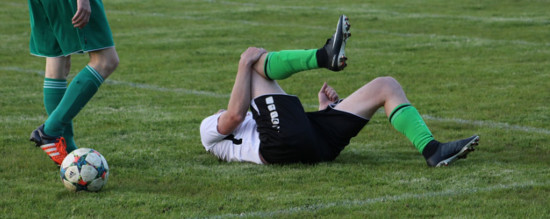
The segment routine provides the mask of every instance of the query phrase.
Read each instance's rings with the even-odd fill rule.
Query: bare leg
[[[60,57],[46,58],[46,66],[44,86],[43,96],[44,106],[48,115],[50,115],[57,107],[64,96],[67,88],[66,83],[67,76],[70,72],[71,64],[71,56],[67,56],[65,57]],[[71,120],[64,128],[63,138],[65,138],[67,145],[67,151],[69,152],[77,148],[76,144],[74,140],[74,135],[73,124]],[[52,82],[51,79],[60,80],[65,80],[65,85],[63,86],[59,84],[64,84],[60,81]]]
[[[90,59],[89,66],[93,68],[105,79],[111,74],[112,74],[117,67],[119,63],[119,58],[115,48],[111,47],[106,49],[95,51],[89,52]]]
[[[58,79],[66,79],[70,71],[71,63],[71,59],[70,55],[65,57],[47,57],[46,60],[45,78]]]
[[[275,80],[271,80],[264,78],[262,74],[256,72],[252,74],[251,87],[251,99],[253,99],[259,96],[267,94],[285,94],[285,92],[278,84]]]
[[[71,122],[71,121],[94,95],[105,78],[107,78],[116,68],[118,64],[118,57],[115,49],[114,47],[106,49],[90,52],[90,61],[87,67],[83,68],[81,72],[77,74],[68,87],[58,105],[45,122],[44,133],[51,136],[59,136],[64,134],[65,129]],[[49,59],[47,69],[55,69],[56,67],[62,69],[68,68],[70,59],[64,58],[57,58],[55,59]],[[63,72],[56,76],[66,77],[67,72]],[[52,71],[48,71],[48,75]],[[89,67],[94,68],[89,70]]]
[[[96,51],[89,52],[90,60],[88,65],[95,69],[100,74],[106,79],[118,66],[119,60],[117,53],[114,47],[105,49]],[[45,77],[55,79],[66,79],[70,71],[71,65],[71,59],[70,55],[65,57],[50,57],[46,58],[46,66]]]
[[[369,120],[379,107],[384,106],[386,115],[390,116],[391,111],[400,104],[409,103],[407,98],[399,83],[393,77],[380,77],[373,80],[362,87],[343,100],[343,101],[334,108],[336,109],[358,115]]]

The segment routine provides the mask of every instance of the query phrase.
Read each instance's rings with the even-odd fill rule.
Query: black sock
[[[316,57],[318,66],[322,68],[327,68],[328,66],[328,60],[329,58],[327,53],[324,48],[322,48],[318,49],[316,53]]]
[[[430,158],[437,150],[440,144],[441,143],[435,140],[432,140],[425,146],[422,152],[422,154],[426,160],[427,159]]]

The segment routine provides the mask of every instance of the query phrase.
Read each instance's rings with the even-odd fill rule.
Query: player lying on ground
[[[72,120],[93,96],[107,77],[114,72],[120,60],[115,49],[112,35],[101,0],[69,0],[59,1],[29,0],[31,30],[30,49],[31,54],[42,57],[46,57],[46,66],[43,90],[44,96],[44,105],[49,116],[45,123],[32,132],[30,140],[46,152],[57,165],[61,164],[67,153],[77,148],[74,139]],[[67,77],[70,71],[72,54],[87,52],[90,59],[89,63],[76,75],[67,88]]]
[[[399,83],[391,77],[380,77],[371,81],[343,100],[339,100],[338,96],[334,89],[325,83],[318,92],[319,104],[319,112],[305,112],[299,100],[296,96],[286,94],[275,80],[285,79],[295,73],[306,70],[324,67],[334,71],[339,71],[346,67],[344,50],[350,27],[348,20],[345,16],[340,16],[336,31],[323,48],[310,50],[291,50],[268,53],[265,49],[251,47],[242,53],[234,85],[229,101],[227,110],[221,110],[217,113],[204,119],[200,127],[201,139],[205,149],[223,160],[230,161],[252,162],[260,164],[314,163],[334,160],[351,140],[367,123],[372,116],[380,107],[384,107],[385,112],[394,128],[403,133],[423,155],[429,166],[447,165],[459,158],[464,158],[477,145],[479,137],[475,135],[465,139],[447,143],[441,143],[435,140],[419,113],[409,102]],[[250,106],[251,112],[247,112]]]

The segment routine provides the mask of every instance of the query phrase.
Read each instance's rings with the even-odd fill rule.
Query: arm
[[[318,94],[319,104],[319,110],[322,110],[326,108],[329,104],[334,102],[338,100],[339,99],[338,95],[334,89],[325,82],[321,88]]]
[[[72,24],[73,24],[75,28],[82,28],[88,23],[91,13],[91,9],[90,5],[89,0],[77,0],[77,10],[75,14],[72,19]]]
[[[251,76],[254,72],[252,67],[266,51],[263,49],[251,47],[241,54],[238,70],[233,88],[228,105],[227,110],[221,114],[218,120],[218,133],[226,135],[230,134],[243,122],[250,105],[251,97]]]

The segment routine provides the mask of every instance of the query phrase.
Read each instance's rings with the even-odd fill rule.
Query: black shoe
[[[60,136],[56,137],[49,136],[44,133],[44,124],[33,131],[30,136],[30,141],[34,142],[37,147],[39,147],[59,166],[67,155],[66,147],[66,143],[64,138]]]
[[[339,71],[345,68],[348,65],[344,62],[348,59],[345,55],[345,47],[347,39],[351,36],[350,30],[350,26],[348,18],[344,15],[341,15],[338,22],[336,30],[333,36],[329,39],[327,41],[323,48],[326,52],[328,56],[328,62],[326,65],[327,68],[333,71]]]
[[[437,167],[442,166],[447,166],[453,162],[458,159],[466,158],[468,153],[475,150],[474,147],[478,145],[479,140],[479,136],[475,135],[474,136],[464,139],[446,143],[439,143],[438,147],[433,155],[426,159],[428,165],[433,167],[433,166]]]

